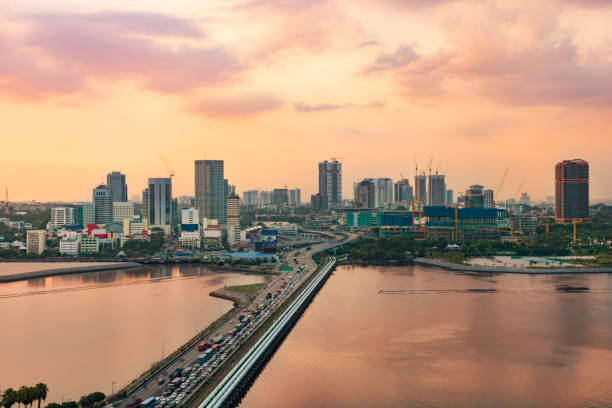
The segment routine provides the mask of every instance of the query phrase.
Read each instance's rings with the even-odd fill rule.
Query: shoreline
[[[0,283],[4,283],[30,279],[39,278],[67,274],[104,271],[111,270],[117,270],[134,268],[143,266],[142,264],[133,262],[118,262],[110,263],[109,264],[59,268],[55,269],[48,269],[37,271],[25,272],[0,276]]]
[[[612,268],[595,268],[583,267],[563,268],[559,267],[555,268],[522,268],[500,267],[480,266],[462,265],[439,260],[418,257],[413,260],[415,264],[434,267],[460,272],[473,272],[496,273],[529,274],[535,275],[538,274],[570,274],[593,273],[612,273]]]

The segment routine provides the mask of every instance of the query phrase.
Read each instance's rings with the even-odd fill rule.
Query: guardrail
[[[255,344],[233,368],[230,372],[212,391],[204,401],[197,408],[215,408],[231,406],[239,402],[244,390],[242,386],[253,372],[257,364],[278,342],[299,316],[334,268],[337,260],[333,257],[317,274],[307,286]]]

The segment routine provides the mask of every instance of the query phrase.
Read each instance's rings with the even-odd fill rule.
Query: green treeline
[[[32,406],[34,402],[38,402],[38,408],[40,408],[41,401],[45,401],[48,393],[48,389],[47,385],[43,383],[39,383],[34,386],[21,386],[17,391],[10,387],[0,393],[0,405],[5,408],[11,408],[15,404],[25,407]],[[105,394],[101,392],[94,392],[81,397],[78,403],[74,401],[69,401],[61,403],[49,403],[46,408],[98,408],[106,398]]]

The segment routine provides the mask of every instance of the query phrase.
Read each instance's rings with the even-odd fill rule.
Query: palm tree
[[[27,393],[27,389],[25,386],[21,386],[17,391],[15,400],[18,404],[18,408],[19,407],[21,406],[21,402],[25,404],[26,395]]]
[[[10,408],[13,406],[16,401],[16,394],[17,394],[15,390],[11,388],[7,388],[2,394],[2,405],[6,408]]]
[[[38,408],[40,408],[41,400],[45,401],[47,396],[48,391],[48,387],[46,384],[42,383],[38,383],[35,387],[36,391],[36,395],[38,402]]]

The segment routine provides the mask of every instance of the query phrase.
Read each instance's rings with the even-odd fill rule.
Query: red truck
[[[201,342],[198,346],[198,351],[203,351],[207,349],[208,347],[208,343],[205,341]]]

